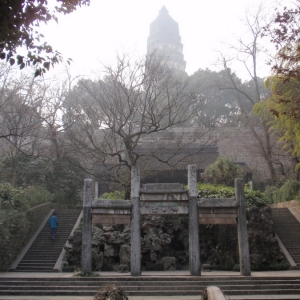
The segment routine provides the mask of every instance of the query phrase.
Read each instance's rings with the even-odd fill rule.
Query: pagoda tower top
[[[147,42],[147,52],[150,53],[155,50],[160,52],[167,57],[169,65],[174,68],[180,70],[185,70],[186,62],[184,61],[184,57],[182,53],[183,47],[179,33],[179,27],[177,22],[170,16],[168,11],[164,5],[159,12],[159,14],[155,20],[150,24],[150,33]]]

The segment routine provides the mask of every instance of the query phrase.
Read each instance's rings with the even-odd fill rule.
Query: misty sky
[[[91,6],[79,8],[76,12],[66,16],[60,16],[58,25],[50,22],[46,27],[41,27],[46,40],[56,49],[60,51],[66,58],[70,57],[73,59],[72,70],[80,75],[87,75],[91,72],[101,68],[101,64],[109,64],[113,62],[117,54],[124,52],[129,53],[134,57],[140,57],[146,53],[147,40],[149,33],[149,25],[158,15],[159,11],[164,4],[168,10],[170,15],[179,25],[179,29],[183,45],[183,52],[187,65],[186,70],[189,76],[200,68],[208,68],[215,69],[214,64],[217,59],[217,51],[228,52],[228,44],[232,44],[237,37],[245,36],[245,30],[242,25],[246,9],[255,12],[261,2],[269,13],[273,12],[272,6],[275,2],[271,0],[260,1],[256,0],[217,0],[213,1],[195,0],[178,1],[174,0],[126,0],[112,0],[108,1],[100,0],[91,0]],[[265,67],[261,69],[261,76],[267,76],[268,69]],[[281,0],[281,3],[290,1]]]

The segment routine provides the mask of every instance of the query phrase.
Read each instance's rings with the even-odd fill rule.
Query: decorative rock
[[[105,232],[112,232],[116,230],[111,226],[105,226],[104,224],[103,229]]]
[[[212,266],[209,264],[202,264],[202,271],[212,271]]]
[[[105,257],[116,256],[115,251],[113,245],[105,244],[104,251],[104,255]]]
[[[171,243],[172,239],[170,235],[166,233],[162,233],[164,234],[160,234],[161,244],[162,246],[167,245]]]
[[[188,248],[189,250],[188,220],[187,216],[144,216],[141,220],[141,251],[142,255],[141,262],[143,270],[164,270],[177,268],[183,270],[188,270],[189,266]],[[100,226],[95,224],[92,228],[92,264],[94,270],[111,271],[120,272],[119,265],[130,265],[129,253],[130,253],[130,225]],[[267,270],[271,265],[278,264],[285,261],[284,257],[279,248],[278,243],[274,238],[271,212],[269,208],[261,209],[252,208],[248,212],[248,230],[249,244],[251,251],[251,262],[253,270],[261,268]],[[201,256],[201,261],[205,264],[209,264],[213,267],[219,268],[224,267],[229,270],[238,264],[238,252],[231,249],[237,249],[237,229],[235,225],[218,225],[210,226],[200,225],[199,228],[201,238],[200,242]],[[70,247],[65,247],[66,253],[65,257],[66,265],[71,266],[75,269],[81,265],[81,250],[82,232],[79,227],[69,239]],[[174,259],[170,261],[168,257]]]
[[[97,227],[93,226],[92,231],[92,246],[94,246],[98,245],[100,240],[104,241],[103,240],[103,230]]]
[[[129,272],[129,268],[127,264],[120,264],[119,267],[119,272],[124,273],[125,272]]]
[[[150,259],[152,262],[156,262],[157,260],[157,253],[155,251],[151,250],[150,253]]]
[[[155,251],[160,251],[162,248],[161,244],[162,244],[161,238],[160,240],[158,237],[152,237],[152,249]]]
[[[160,260],[160,264],[162,264],[165,271],[177,270],[176,269],[176,258],[174,257],[164,257]]]
[[[120,265],[125,265],[129,266],[130,264],[131,249],[132,248],[128,245],[123,244],[125,245],[121,245],[119,255],[120,261]]]
[[[97,253],[96,251],[92,250],[92,262],[93,270],[96,271],[101,271],[103,264],[103,252]]]

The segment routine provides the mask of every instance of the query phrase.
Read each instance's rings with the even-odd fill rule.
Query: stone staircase
[[[109,283],[118,285],[123,287],[128,296],[152,296],[156,297],[167,296],[199,296],[199,300],[202,292],[205,287],[213,285],[219,287],[227,299],[262,299],[279,299],[279,294],[281,299],[300,299],[300,277],[253,277],[231,276],[202,276],[198,277],[190,276],[149,276],[133,277],[125,275],[105,276],[83,278],[71,277],[56,277],[42,278],[38,277],[24,278],[0,278],[0,296],[76,296],[80,297],[87,296],[94,296],[101,287]]]
[[[273,223],[273,227],[275,232],[278,236],[289,254],[296,264],[297,268],[300,268],[300,223],[290,211],[288,208],[272,208]]]
[[[55,241],[50,238],[50,230],[47,222],[22,259],[18,265],[13,271],[20,272],[48,272],[59,271],[56,269],[55,271],[54,267],[67,240],[80,214],[81,210],[75,209],[60,209],[56,211],[59,222],[59,227]]]

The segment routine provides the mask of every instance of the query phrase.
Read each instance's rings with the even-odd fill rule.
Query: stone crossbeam
[[[92,202],[92,206],[91,210],[92,214],[92,224],[108,224],[112,225],[123,224],[130,224],[131,212],[131,200],[96,200]]]
[[[238,210],[239,204],[235,198],[200,198],[197,202],[199,217],[199,224],[237,224]]]
[[[197,202],[198,208],[211,207],[238,207],[239,205],[235,198],[199,198]]]
[[[188,214],[189,210],[189,199],[188,190],[184,188],[183,184],[175,183],[168,183],[170,184],[162,183],[156,184],[144,184],[142,189],[140,191],[140,211],[141,215],[152,214],[162,215],[173,214]]]

